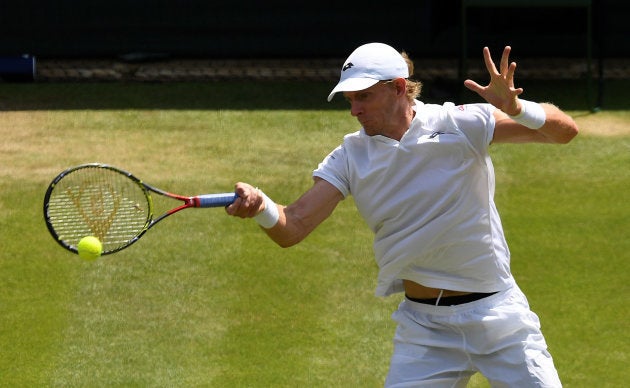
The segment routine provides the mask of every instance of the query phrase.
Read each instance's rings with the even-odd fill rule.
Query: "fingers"
[[[516,95],[520,95],[523,91],[523,89],[521,88],[514,89],[514,77],[517,66],[516,62],[512,62],[509,66],[507,70],[506,79],[510,88],[516,92]]]
[[[508,73],[509,69],[508,70],[509,64],[509,55],[511,51],[511,47],[510,46],[506,46],[503,51],[503,52],[500,63],[500,74],[504,74]]]
[[[255,216],[260,210],[263,200],[258,189],[246,183],[239,182],[235,186],[235,192],[238,197],[232,204],[226,207],[226,212],[230,215],[245,218],[250,218]]]
[[[487,70],[490,74],[491,76],[493,75],[497,75],[499,74],[495,65],[492,59],[490,51],[488,47],[484,47],[483,52],[484,60]]]
[[[484,87],[483,87],[473,80],[468,79],[464,81],[464,86],[468,89],[478,94],[483,91]]]
[[[515,62],[512,62],[506,70],[506,78],[509,82],[510,81],[511,86],[513,86],[513,81],[516,68],[516,66],[517,66]]]
[[[491,76],[497,76],[501,75],[508,79],[513,78],[514,73],[516,66],[515,62],[510,63],[509,58],[511,51],[511,46],[506,46],[503,51],[499,65],[499,69],[497,69],[495,64],[492,59],[490,51],[488,47],[484,47],[483,51],[484,61],[487,69]]]
[[[483,54],[485,64],[490,76],[490,81],[485,87],[471,80],[464,81],[464,86],[468,89],[478,94],[487,102],[502,110],[512,111],[516,102],[517,96],[523,93],[523,88],[514,88],[514,79],[516,68],[516,63],[510,61],[511,46],[505,46],[502,53],[499,63],[499,71],[492,59],[490,51],[488,47],[484,47]]]

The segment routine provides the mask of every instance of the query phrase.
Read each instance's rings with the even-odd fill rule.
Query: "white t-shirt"
[[[487,104],[475,104],[459,106],[449,103],[442,105],[425,104],[416,100],[414,120],[400,142],[380,135],[369,136],[362,130],[345,136],[343,143],[329,154],[312,174],[333,184],[344,196],[353,195],[358,210],[374,233],[374,252],[379,271],[376,295],[384,296],[403,291],[402,279],[408,279],[428,287],[473,292],[493,292],[509,288],[513,282],[509,264],[509,251],[494,201],[495,177],[488,150],[494,131],[493,105]]]

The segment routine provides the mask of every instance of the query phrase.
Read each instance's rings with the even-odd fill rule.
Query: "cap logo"
[[[345,71],[353,67],[354,65],[354,64],[350,62],[348,63],[347,64],[343,66],[342,71]]]

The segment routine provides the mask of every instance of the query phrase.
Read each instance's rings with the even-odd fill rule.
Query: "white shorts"
[[[539,319],[530,309],[525,296],[517,286],[474,302],[453,306],[434,306],[404,300],[392,317],[398,324],[394,339],[394,350],[385,387],[465,387],[473,374],[479,372],[485,376],[493,387],[562,387],[540,327]]]

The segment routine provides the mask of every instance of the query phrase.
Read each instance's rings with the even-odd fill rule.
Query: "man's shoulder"
[[[482,111],[487,112],[491,112],[495,109],[490,104],[484,103],[457,104],[448,101],[441,104],[431,103],[424,103],[417,100],[414,108],[417,112],[428,113],[428,114],[432,113],[437,114],[447,112],[475,112]]]

